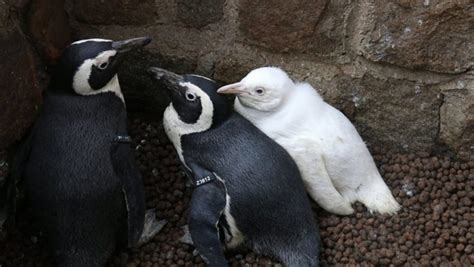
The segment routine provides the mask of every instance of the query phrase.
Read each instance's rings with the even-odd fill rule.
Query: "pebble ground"
[[[474,208],[472,204],[474,196],[474,159],[468,162],[463,162],[446,155],[433,155],[423,152],[408,154],[396,154],[376,147],[371,150],[384,178],[399,203],[404,207],[396,216],[370,214],[362,204],[354,204],[356,213],[350,216],[340,216],[332,215],[320,209],[313,202],[313,209],[320,228],[322,243],[322,266],[342,265],[385,266],[474,266]],[[110,261],[109,266],[205,266],[202,260],[194,251],[193,247],[179,241],[184,232],[182,228],[186,223],[187,205],[192,191],[185,186],[185,176],[181,169],[172,146],[166,137],[159,122],[148,121],[138,116],[133,116],[130,120],[130,134],[133,138],[137,161],[144,180],[148,208],[156,208],[158,219],[166,219],[168,223],[163,230],[147,244],[129,251],[120,252]],[[27,204],[19,210],[16,226],[0,232],[0,267],[13,266],[47,266],[51,264],[41,233],[32,219]],[[247,251],[239,251],[228,255],[231,266],[282,266],[266,257]],[[6,175],[7,167],[0,158],[0,175]]]

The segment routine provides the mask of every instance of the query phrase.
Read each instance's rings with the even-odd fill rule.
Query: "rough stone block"
[[[448,73],[458,73],[466,71],[473,66],[474,58],[474,11],[474,4],[468,0],[449,1],[435,0],[413,1],[400,0],[380,1],[368,0],[361,3],[361,12],[359,20],[360,27],[359,31],[360,45],[359,52],[370,60],[383,62],[414,69],[424,69],[437,72]]]
[[[459,151],[459,154],[463,159],[468,160],[472,157],[474,157],[474,80],[460,79],[443,86],[442,91],[444,96],[444,100],[440,110],[440,129],[439,138],[442,143],[446,144],[455,151]]]
[[[0,113],[0,150],[5,148],[14,141],[20,139],[27,129],[33,122],[38,108],[41,101],[41,91],[37,75],[36,63],[32,49],[24,37],[20,32],[14,32],[6,35],[0,34],[0,41],[0,71],[0,105],[3,109]]]
[[[150,53],[145,50],[140,52],[133,52],[127,56],[126,60],[122,65],[119,72],[119,77],[120,83],[126,102],[128,111],[132,111],[153,114],[160,119],[164,110],[169,103],[169,99],[165,88],[153,79],[147,71],[148,67],[161,67],[182,74],[189,73],[193,73],[196,68],[196,62],[192,61],[187,58],[183,58],[166,56],[156,53]]]
[[[442,100],[438,92],[427,86],[420,85],[414,82],[404,81],[391,79],[381,80],[375,78],[366,73],[359,81],[353,83],[351,90],[353,95],[353,103],[356,108],[355,117],[355,124],[360,132],[370,143],[377,144],[382,144],[400,150],[410,151],[423,150],[430,150],[434,145],[439,129],[439,107]]]
[[[42,53],[41,54],[46,58],[48,62],[55,62],[61,54],[63,49],[72,41],[72,32],[69,24],[68,17],[64,8],[64,0],[33,0],[30,9],[28,20],[29,31],[36,42],[37,46]]]
[[[344,36],[344,23],[346,11],[348,6],[346,2],[336,1],[330,3],[326,0],[318,0],[314,1],[306,0],[289,1],[281,0],[260,1],[244,0],[240,0],[238,10],[239,28],[246,42],[267,48],[274,52],[287,52],[291,51],[304,52],[314,52],[324,56],[333,53],[338,49],[341,49]]]
[[[105,1],[89,0],[74,0],[74,4],[72,10],[77,20],[84,23],[100,25],[144,25],[154,21],[158,2],[153,0],[109,0]]]
[[[222,18],[223,14],[223,6],[226,0],[197,0],[193,1],[183,0],[177,0],[177,16],[179,20],[189,26],[196,28],[201,28],[209,24],[217,22]]]

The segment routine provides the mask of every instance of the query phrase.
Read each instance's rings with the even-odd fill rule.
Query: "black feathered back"
[[[317,266],[319,257],[319,234],[298,168],[290,156],[286,151],[247,120],[237,113],[232,113],[230,118],[217,127],[204,132],[182,136],[182,143],[183,155],[186,162],[196,162],[208,169],[215,172],[225,180],[226,187],[230,196],[230,209],[239,229],[248,237],[249,244],[258,252],[272,255],[290,266]]]
[[[114,142],[118,134],[126,134],[126,111],[122,101],[112,93],[106,93],[90,96],[81,96],[66,94],[46,93],[43,109],[34,127],[30,151],[24,173],[28,197],[32,202],[33,209],[44,229],[58,265],[65,266],[100,266],[106,262],[118,243],[124,244],[137,242],[142,230],[144,217],[145,203],[141,178],[133,163],[130,144],[118,144]],[[127,230],[131,224],[134,228]]]

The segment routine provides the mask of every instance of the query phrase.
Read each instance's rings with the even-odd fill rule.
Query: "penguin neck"
[[[104,87],[98,90],[91,93],[92,94],[98,94],[102,93],[111,92],[115,94],[123,103],[125,106],[125,101],[122,93],[118,77],[117,73]]]
[[[261,111],[243,104],[239,99],[239,97],[236,97],[234,101],[234,109],[241,115],[250,121],[254,124],[258,126],[258,127],[268,119],[276,114],[278,114],[280,108],[270,111]]]
[[[212,127],[213,123],[213,116],[208,114],[201,114],[197,121],[191,124],[183,122],[179,117],[177,112],[172,103],[166,108],[163,117],[163,123],[166,134],[173,144],[177,152],[181,162],[186,166],[183,155],[183,152],[181,144],[181,140],[182,136],[195,133],[203,132],[208,130]],[[211,107],[207,107],[208,109],[213,109],[212,105]],[[213,110],[211,110],[211,114],[213,114]]]
[[[286,136],[288,132],[305,124],[304,120],[305,116],[301,116],[301,106],[294,106],[291,104],[294,100],[295,96],[287,96],[284,101],[277,109],[270,111],[260,111],[251,107],[249,107],[241,103],[237,97],[235,100],[234,107],[237,112],[251,122],[258,128],[273,139],[279,136]]]
[[[119,80],[116,74],[105,86],[97,90],[93,91],[86,94],[77,94],[73,88],[71,80],[68,83],[67,79],[53,77],[48,88],[51,93],[59,95],[63,94],[72,95],[85,96],[85,97],[94,95],[98,95],[104,93],[111,93],[120,99],[124,106],[126,105],[122,91],[120,85]]]

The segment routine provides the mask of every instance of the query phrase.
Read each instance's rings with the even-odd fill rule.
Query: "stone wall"
[[[38,77],[39,71],[37,57],[22,28],[22,14],[26,5],[25,1],[8,1],[0,0],[0,99],[0,151],[15,141],[21,138],[27,129],[33,122],[41,101],[41,96],[40,81]]]
[[[53,41],[58,33],[67,37],[72,31],[73,39],[95,37],[118,39],[145,35],[153,37],[154,41],[146,48],[146,52],[130,58],[120,77],[130,109],[156,113],[158,117],[168,99],[155,87],[145,73],[146,66],[156,65],[180,72],[192,72],[208,76],[225,83],[238,81],[251,69],[266,65],[279,65],[289,72],[293,78],[311,83],[327,101],[343,111],[355,124],[363,136],[369,143],[406,151],[424,150],[428,151],[446,145],[465,158],[474,155],[474,5],[470,0],[390,0],[386,1],[364,0],[353,1],[349,0],[332,1],[324,0],[271,0],[263,1],[241,0],[158,0],[67,0],[64,6],[68,16],[64,14],[62,0],[55,0],[56,4],[42,11],[30,4],[30,14],[52,12],[59,18],[54,25],[67,25],[65,29],[46,29],[38,36],[33,35],[39,54],[56,54],[56,49],[49,49],[44,37],[49,35],[49,45],[61,46],[61,39]],[[30,0],[40,7],[45,5],[39,0]]]

